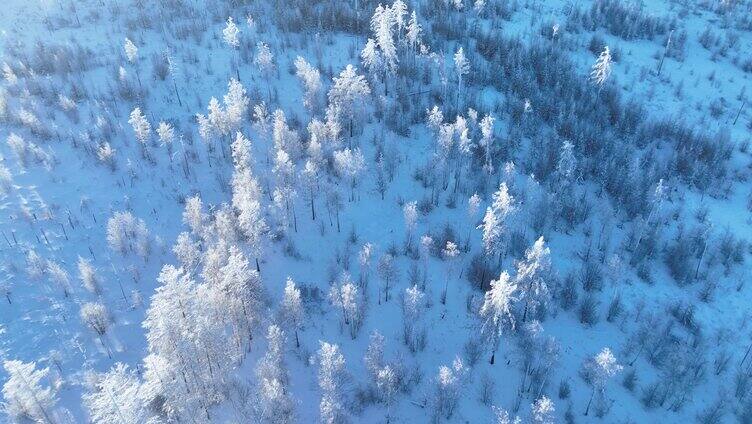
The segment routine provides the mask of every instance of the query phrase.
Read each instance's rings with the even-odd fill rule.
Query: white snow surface
[[[10,110],[32,109],[53,133],[46,141],[16,122],[0,121],[0,162],[12,174],[12,187],[0,197],[0,284],[9,288],[12,303],[0,301],[0,360],[17,359],[51,369],[50,381],[59,400],[53,412],[56,422],[87,423],[87,412],[81,401],[89,371],[105,372],[118,361],[138,368],[148,352],[142,323],[162,265],[178,263],[171,249],[179,233],[188,229],[181,223],[184,198],[198,193],[210,209],[232,201],[228,184],[233,166],[216,151],[210,165],[194,116],[205,112],[210,97],[224,96],[229,78],[235,77],[235,55],[221,40],[226,17],[210,18],[216,11],[206,11],[204,33],[178,40],[156,21],[151,29],[138,28],[132,1],[75,0],[80,27],[66,2],[6,0],[0,8],[0,65],[9,57],[8,50],[20,41],[29,52],[38,38],[53,44],[80,45],[92,51],[89,70],[42,78],[40,92],[16,91],[7,80],[0,83]],[[344,182],[340,232],[331,222],[320,195],[314,222],[303,198],[296,199],[297,231],[287,228],[288,238],[300,256],[295,259],[285,252],[286,241],[266,241],[259,268],[270,302],[250,353],[234,372],[236,379],[253,383],[255,363],[267,348],[262,336],[273,319],[287,278],[327,294],[331,280],[344,266],[334,258],[349,256],[349,273],[358,280],[357,249],[368,241],[376,246],[363,325],[354,340],[339,323],[339,312],[326,301],[307,303],[300,350],[288,336],[285,353],[298,422],[318,421],[320,393],[312,360],[321,339],[341,346],[350,378],[345,391],[349,400],[368,381],[363,359],[372,330],[386,336],[386,360],[396,359],[422,376],[407,392],[396,395],[390,422],[430,422],[431,412],[424,404],[440,366],[464,356],[464,345],[481,324],[466,299],[483,295],[465,279],[472,255],[481,252],[481,234],[466,217],[467,196],[459,195],[456,208],[446,207],[447,192],[442,194],[437,208],[419,217],[414,239],[452,224],[462,240],[469,231],[471,252],[461,252],[449,281],[446,306],[439,301],[449,264],[432,256],[428,262],[425,321],[428,342],[424,351],[411,353],[403,343],[400,296],[407,287],[412,258],[398,254],[399,276],[389,301],[378,304],[380,281],[374,269],[378,258],[394,244],[400,251],[405,239],[403,204],[429,195],[413,175],[433,154],[434,142],[424,124],[411,125],[408,136],[396,135],[371,115],[356,140],[366,159],[367,172],[351,202]],[[733,390],[732,374],[749,346],[750,283],[737,292],[737,283],[752,276],[748,260],[727,274],[712,272],[718,287],[710,303],[697,300],[702,286],[679,287],[659,258],[652,269],[652,285],[643,281],[627,263],[605,276],[605,286],[599,295],[601,320],[591,327],[580,323],[575,308],[566,312],[555,306],[543,324],[544,334],[555,337],[562,349],[545,393],[556,403],[556,421],[561,423],[570,404],[576,422],[691,422],[725,390]],[[729,164],[732,178],[704,195],[696,188],[677,182],[662,208],[670,235],[682,221],[695,222],[698,209],[705,208],[714,231],[728,230],[743,240],[752,241],[752,216],[748,208],[750,155],[737,147],[749,139],[750,108],[743,109],[737,125],[732,125],[740,104],[738,95],[751,79],[730,57],[714,57],[697,42],[706,25],[721,29],[717,14],[694,6],[695,11],[677,19],[688,34],[685,60],[666,59],[660,78],[653,73],[664,46],[657,40],[625,40],[602,31],[605,42],[621,51],[612,76],[625,98],[639,98],[651,115],[680,118],[710,131],[726,129],[735,148]],[[725,346],[732,356],[730,370],[717,377],[713,371],[714,351],[707,353],[706,379],[692,391],[691,400],[676,412],[664,407],[644,408],[640,389],[660,376],[643,355],[633,363],[621,354],[627,339],[641,323],[636,308],[666,316],[668,304],[681,300],[695,305],[695,317],[711,346]],[[250,60],[241,60],[239,79],[253,97],[268,101],[267,92],[275,93],[272,107],[283,109],[289,120],[300,121],[303,138],[310,115],[302,105],[303,90],[294,74],[293,61],[299,54],[319,69],[327,91],[333,77],[350,62],[363,72],[358,55],[366,40],[345,33],[286,34],[276,28],[267,8],[226,6],[242,29],[241,42],[254,54],[256,40],[270,44],[277,70],[265,79]],[[477,400],[483,373],[496,382],[492,405],[513,410],[520,378],[519,355],[513,335],[503,335],[494,365],[488,363],[487,351],[470,370],[457,408],[448,422],[493,423],[493,409]],[[559,280],[579,268],[592,229],[599,231],[603,214],[594,213],[587,222],[567,232],[549,226],[543,234],[533,234],[526,215],[515,215],[514,224],[526,229],[526,245],[544,235]],[[583,415],[592,391],[579,375],[582,362],[609,346],[625,369],[638,369],[638,388],[633,393],[621,385],[623,373],[608,383],[607,395],[613,402],[607,416]],[[148,146],[155,163],[144,160],[128,120],[133,107],[141,107],[154,130],[161,120],[173,122],[178,133],[193,132],[191,151],[198,154],[186,178],[178,142],[172,160],[163,145]],[[153,247],[146,261],[133,253],[123,256],[108,248],[105,225],[113,212],[127,210],[147,223]],[[528,40],[537,35],[541,21],[566,22],[566,2],[521,2],[509,21],[479,23]],[[68,297],[45,277],[34,279],[27,273],[26,255],[29,250],[61,265],[70,275],[71,289]],[[108,306],[114,322],[105,337],[113,358],[78,316],[81,304],[98,300]],[[5,140],[14,132],[55,156],[53,166],[20,166]],[[382,201],[375,188],[375,138],[396,151],[399,165]],[[116,170],[98,163],[91,147],[104,140],[88,140],[84,132],[94,130],[99,115],[107,115],[115,126],[108,141],[116,152]],[[273,180],[266,158],[271,141],[255,131],[246,115],[241,130],[251,140],[255,164],[268,204],[266,180]],[[132,79],[137,72],[146,95],[141,99],[111,101],[120,65]],[[71,83],[89,93],[77,106],[76,120],[38,93],[70,93]],[[151,56],[169,51],[177,66],[176,86],[182,99],[179,106],[170,77],[163,81],[153,76]],[[90,259],[103,283],[101,298],[82,288],[76,266],[78,256]],[[563,34],[580,47],[570,52],[585,80],[595,57],[587,48],[591,33]],[[378,402],[350,410],[351,422],[385,422],[386,406]],[[682,7],[670,0],[645,1],[644,9],[659,16],[677,15]],[[212,422],[243,422],[228,401],[212,407]],[[618,294],[629,312],[614,322],[604,320],[608,304]],[[613,215],[613,254],[633,224]],[[489,107],[504,98],[495,88],[474,86],[479,99]],[[139,47],[139,63],[128,64],[122,46],[127,36]],[[750,56],[752,31],[739,31],[738,51]],[[44,22],[46,16],[66,16],[69,25],[49,30]],[[259,11],[255,32],[245,26],[245,10]],[[722,98],[726,106],[718,117],[709,115],[709,103]],[[519,415],[527,417],[533,400],[527,392],[522,397]],[[568,399],[559,399],[559,382],[568,381],[572,391]],[[528,176],[516,175],[517,187],[529,185]],[[503,268],[514,274],[513,258],[505,258]],[[497,131],[505,132],[507,117],[498,117]],[[483,192],[479,220],[491,197]],[[676,82],[685,81],[681,99],[676,94]],[[722,422],[736,422],[730,407]],[[141,293],[143,305],[134,304],[133,292]],[[349,246],[351,231],[357,235],[357,243]],[[597,188],[591,186],[587,195],[596,197]],[[61,355],[58,369],[52,350]],[[454,51],[445,51],[448,65]],[[0,369],[0,384],[8,378]]]

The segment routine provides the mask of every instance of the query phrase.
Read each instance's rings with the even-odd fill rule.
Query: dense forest
[[[694,422],[703,423],[752,423],[752,286],[746,283],[752,273],[752,117],[746,87],[752,80],[752,0],[393,0],[6,0],[0,13],[0,415],[2,422],[61,424],[444,422],[505,424]]]

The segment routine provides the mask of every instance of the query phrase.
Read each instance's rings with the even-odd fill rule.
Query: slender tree
[[[584,415],[588,415],[591,404],[596,395],[602,400],[605,393],[605,388],[607,381],[620,372],[624,368],[618,362],[609,348],[605,347],[597,354],[587,359],[583,365],[583,371],[587,381],[591,384],[593,390],[588,402]]]
[[[320,418],[323,423],[328,424],[338,424],[346,421],[346,415],[342,401],[342,386],[345,375],[345,360],[338,345],[321,341],[319,350],[317,356],[319,366],[318,377],[318,383],[321,391],[320,412]]]
[[[285,286],[283,299],[281,307],[281,311],[282,321],[287,328],[293,331],[295,335],[296,347],[300,348],[300,344],[298,332],[302,328],[304,317],[304,312],[302,303],[300,290],[296,285],[292,278],[288,277]]]
[[[507,328],[514,329],[514,318],[511,312],[512,303],[517,300],[514,296],[517,286],[510,279],[509,275],[505,271],[500,274],[499,279],[491,281],[489,291],[485,293],[484,302],[480,310],[480,314],[483,319],[482,331],[492,351],[490,362],[493,365],[495,361],[495,354],[503,331]]]
[[[505,234],[507,230],[506,225],[507,218],[515,209],[515,199],[508,191],[506,183],[502,182],[499,187],[498,191],[494,193],[491,206],[488,207],[482,222],[477,228],[482,230],[482,239],[485,256],[488,260],[497,256],[501,262]],[[485,278],[486,277],[482,275],[480,283],[482,290]]]
[[[463,82],[464,78],[470,71],[470,64],[464,53],[463,47],[459,47],[457,51],[454,56],[455,72],[457,76],[458,82],[458,94],[457,105],[458,109],[462,109],[463,87]]]
[[[34,362],[26,363],[16,360],[7,360],[2,363],[9,378],[3,384],[2,394],[5,400],[4,407],[5,412],[12,418],[20,420],[27,417],[37,422],[48,424],[53,424],[51,409],[55,407],[57,400],[51,388],[42,386],[42,382],[48,375],[49,369],[45,368],[38,370]]]
[[[233,50],[235,58],[236,64],[235,66],[236,70],[236,76],[238,80],[240,80],[239,71],[239,66],[237,56],[237,49],[239,48],[240,42],[239,36],[241,31],[234,21],[232,17],[227,17],[226,25],[222,32],[224,42]]]
[[[109,312],[104,304],[100,303],[84,303],[80,309],[80,318],[98,337],[102,345],[106,350],[109,358],[112,358],[109,346],[106,342],[104,337],[107,333],[110,327],[112,321]]]
[[[93,390],[83,395],[83,400],[90,414],[90,419],[93,424],[110,424],[143,423],[147,421],[148,416],[147,407],[143,401],[141,392],[142,388],[137,376],[125,364],[116,363],[109,371],[98,375]]]
[[[592,67],[590,75],[591,81],[600,88],[601,88],[611,74],[612,60],[610,50],[608,46],[605,46],[603,51],[600,54],[598,58]]]
[[[295,61],[296,75],[299,79],[305,90],[303,103],[311,115],[317,114],[320,105],[320,100],[322,85],[321,77],[319,70],[312,66],[304,59],[300,56],[298,56]]]
[[[294,405],[288,388],[289,379],[283,357],[285,333],[275,325],[269,325],[267,333],[267,350],[265,354],[259,361],[256,368],[256,375],[258,380],[256,409],[257,415],[261,422],[273,424],[286,424],[295,422]]]
[[[515,277],[515,281],[520,293],[520,301],[524,302],[523,322],[525,322],[529,313],[536,317],[540,307],[545,307],[550,300],[551,295],[549,287],[551,281],[553,277],[551,269],[550,250],[545,244],[543,237],[541,235],[532,247],[526,250],[524,260],[517,263],[517,272]]]
[[[366,97],[370,95],[371,91],[364,77],[356,73],[356,68],[351,65],[347,65],[345,69],[338,76],[334,78],[334,82],[328,93],[329,103],[329,109],[327,113],[332,115],[341,123],[348,123],[350,137],[352,137],[355,123],[355,119],[365,101]]]

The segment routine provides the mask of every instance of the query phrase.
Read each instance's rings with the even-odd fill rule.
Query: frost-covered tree
[[[527,386],[529,391],[534,388],[534,396],[539,397],[547,385],[551,373],[557,363],[560,347],[553,336],[544,336],[543,328],[539,321],[533,320],[526,323],[516,332],[517,338],[517,348],[518,364],[522,378],[521,387]]]
[[[131,113],[130,116],[129,123],[132,127],[138,141],[139,141],[143,147],[149,140],[151,132],[151,126],[142,112],[140,108],[136,107]]]
[[[393,16],[394,24],[396,26],[396,30],[398,41],[401,41],[402,33],[406,23],[405,21],[405,17],[407,14],[407,5],[401,0],[395,0],[392,5],[390,9]]]
[[[473,10],[475,11],[477,19],[478,18],[480,18],[484,11],[485,10],[486,2],[485,0],[475,0],[474,4],[473,5]]]
[[[312,115],[316,113],[320,106],[320,95],[322,87],[322,83],[319,70],[308,63],[305,59],[300,56],[298,56],[295,61],[296,73],[304,88],[304,105]]]
[[[384,253],[379,259],[377,266],[377,272],[382,281],[384,296],[384,301],[388,303],[390,296],[390,289],[398,277],[399,272],[394,258],[395,257],[388,253]],[[381,302],[381,294],[379,294],[379,305]]]
[[[381,59],[384,73],[383,79],[385,84],[385,95],[388,95],[388,81],[389,75],[394,73],[396,69],[398,61],[396,46],[394,40],[394,29],[396,22],[396,15],[390,6],[383,7],[380,3],[375,10],[371,20],[371,29],[374,35],[375,43],[380,53],[379,55]]]
[[[273,59],[273,55],[269,47],[266,43],[259,41],[256,47],[256,57],[254,61],[263,75],[268,75],[272,71],[274,66]]]
[[[493,128],[495,120],[492,116],[486,115],[481,121],[480,125],[482,136],[480,143],[484,150],[485,163],[484,168],[490,176],[493,172],[494,168],[492,163],[491,150],[493,143]]]
[[[9,169],[5,165],[0,165],[0,194],[8,194],[11,189],[13,181],[13,177]]]
[[[411,17],[408,23],[407,28],[406,39],[409,47],[413,54],[416,55],[421,42],[422,29],[420,24],[418,22],[416,12],[413,10]]]
[[[97,158],[104,164],[113,171],[117,168],[117,164],[116,160],[115,155],[116,150],[111,146],[109,142],[103,142],[98,148],[96,152]]]
[[[18,80],[18,77],[15,72],[7,62],[3,62],[2,73],[5,80],[9,86],[13,86],[17,84]]]
[[[89,260],[80,256],[78,257],[77,266],[80,280],[85,289],[90,292],[96,294],[101,294],[101,286],[98,275],[97,277],[96,270]]]
[[[496,351],[503,331],[508,328],[513,330],[514,326],[514,318],[511,311],[512,303],[517,300],[514,294],[517,287],[510,279],[509,275],[504,270],[497,280],[492,280],[490,284],[490,290],[485,293],[484,302],[479,312],[483,320],[482,331],[492,351],[490,363],[494,364]]]
[[[167,145],[171,144],[175,139],[175,129],[167,122],[161,121],[157,127],[157,134],[159,137],[159,141],[163,144]]]
[[[439,127],[434,148],[435,153],[434,157],[436,161],[433,165],[435,175],[441,175],[442,189],[447,189],[449,182],[449,178],[450,172],[453,167],[451,162],[455,155],[456,150],[455,143],[455,129],[454,125],[445,123]],[[434,180],[435,185],[437,180]],[[432,177],[436,179],[439,177]]]
[[[334,82],[328,93],[328,98],[330,103],[328,113],[330,113],[341,123],[348,123],[350,137],[352,137],[355,123],[355,119],[363,105],[367,96],[371,95],[371,91],[364,77],[356,73],[356,68],[348,64],[338,77],[334,77]]]
[[[262,76],[265,78],[268,92],[268,101],[271,102],[271,85],[269,80],[274,69],[274,58],[269,46],[265,43],[259,40],[256,47],[256,55],[254,62],[258,68]]]
[[[48,261],[47,266],[46,274],[50,282],[61,290],[66,298],[70,295],[70,278],[66,270],[62,266],[57,263],[53,261]]]
[[[128,61],[132,63],[135,63],[138,57],[138,48],[129,38],[125,38],[124,47],[125,54]]]
[[[10,133],[6,140],[7,144],[14,153],[15,154],[19,164],[23,167],[27,166],[28,160],[28,147],[26,141],[20,136],[14,133]]]
[[[228,84],[228,90],[223,99],[225,116],[224,120],[227,126],[227,133],[234,131],[238,131],[247,111],[249,100],[246,94],[246,90],[238,79],[231,78]]]
[[[462,109],[463,86],[463,82],[465,75],[468,75],[470,71],[470,64],[468,60],[465,55],[463,47],[459,47],[457,51],[454,55],[454,60],[455,72],[457,76],[458,82],[458,102],[457,100],[458,109]]]
[[[200,244],[192,238],[188,232],[181,232],[178,236],[172,250],[178,260],[184,269],[191,271],[195,269],[201,259],[201,251]]]
[[[240,45],[240,38],[239,38],[241,30],[239,28],[235,23],[232,17],[227,17],[226,25],[222,32],[223,40],[235,53]],[[236,72],[236,76],[238,80],[240,79],[239,74],[239,64],[235,63]]]
[[[442,417],[446,419],[451,418],[456,408],[462,393],[462,388],[468,369],[458,356],[453,362],[451,366],[444,365],[440,366],[438,374],[434,380],[434,393],[430,400],[433,412],[436,418]]]
[[[175,132],[173,127],[167,122],[161,121],[158,126],[156,131],[161,145],[166,146],[171,159],[172,146],[175,139]]]
[[[349,180],[351,190],[350,197],[350,201],[355,201],[355,189],[358,185],[359,180],[366,167],[365,163],[365,159],[359,148],[352,150],[347,148],[345,149],[334,152],[334,162],[337,173],[341,178],[345,178]]]
[[[610,348],[606,347],[597,354],[587,359],[583,364],[582,373],[588,383],[592,386],[593,390],[588,402],[584,415],[588,415],[591,404],[594,398],[598,395],[599,403],[605,402],[605,387],[608,381],[622,370],[623,366],[618,363]]]
[[[498,255],[501,260],[505,234],[507,230],[506,225],[507,217],[515,210],[515,198],[509,193],[506,182],[502,182],[499,187],[499,190],[493,194],[492,203],[487,209],[482,223],[477,228],[482,230],[482,239],[485,256],[490,259]],[[480,284],[483,285],[483,277]]]
[[[145,223],[142,219],[135,218],[128,210],[123,212],[115,212],[111,218],[107,221],[107,240],[111,249],[124,255],[130,252],[135,252],[144,259],[148,257],[150,249],[149,233]]]
[[[313,118],[307,127],[310,137],[309,145],[307,149],[310,159],[315,161],[319,166],[323,166],[323,159],[330,158],[333,152],[341,147],[341,142],[340,137],[341,127],[338,121],[339,117],[333,112],[333,107],[327,109],[325,120],[323,122],[318,119]]]
[[[297,233],[297,218],[294,207],[294,198],[298,195],[295,189],[296,181],[295,166],[290,157],[283,149],[278,149],[274,158],[274,164],[272,171],[276,181],[276,185],[274,193],[274,198],[279,197],[282,202],[275,201],[275,203],[280,203],[285,222],[289,222],[290,215],[292,215],[295,230]]]
[[[242,84],[235,78],[231,78],[228,84],[228,92],[223,96],[223,105],[214,97],[210,98],[207,108],[208,112],[207,115],[197,114],[196,118],[199,125],[199,132],[203,140],[211,147],[211,140],[216,135],[220,135],[229,138],[233,132],[237,133],[245,115],[249,104],[249,100],[246,95],[246,91]],[[222,147],[224,153],[224,144]]]
[[[187,225],[191,230],[193,234],[200,236],[204,233],[204,226],[208,218],[206,214],[203,211],[202,201],[199,195],[195,195],[186,199],[184,211],[182,217],[183,223]]]
[[[302,327],[304,318],[304,311],[301,298],[301,291],[296,285],[292,278],[288,277],[285,285],[283,298],[280,309],[281,321],[285,327],[293,331],[295,335],[296,347],[300,347],[298,332]]]
[[[456,145],[460,155],[460,162],[456,167],[455,178],[457,188],[461,180],[461,175],[463,168],[470,167],[475,145],[470,137],[468,122],[464,117],[458,115],[455,121],[454,128],[454,133],[456,137]],[[474,119],[471,119],[471,125],[476,126]],[[463,162],[467,163],[466,166]]]
[[[310,205],[312,220],[316,221],[316,216],[315,201],[320,188],[320,174],[319,167],[315,161],[309,159],[305,163],[303,168],[300,172],[300,179],[304,194],[304,196],[308,201]]]
[[[89,418],[93,424],[106,424],[143,423],[147,422],[148,414],[147,408],[141,396],[141,384],[137,376],[125,364],[117,363],[107,372],[97,375],[97,380],[92,390],[83,395],[83,401],[89,413]]]
[[[427,282],[428,266],[428,261],[431,253],[434,246],[434,241],[431,236],[426,234],[421,237],[420,244],[420,259],[422,263],[423,267],[423,274],[422,289],[425,290],[426,280]]]
[[[608,46],[605,46],[603,50],[592,67],[590,75],[591,81],[600,88],[601,88],[611,74],[612,60],[610,50]]]
[[[668,188],[665,181],[661,178],[656,185],[655,189],[653,191],[650,201],[650,211],[646,220],[648,224],[652,222],[656,214],[660,217],[661,208],[668,195]]]
[[[405,249],[407,251],[412,251],[412,245],[413,235],[417,224],[418,214],[417,205],[417,201],[412,201],[404,204],[403,209],[403,215],[405,223],[405,230],[406,234]]]
[[[260,203],[260,190],[255,178],[252,173],[253,161],[253,157],[251,153],[251,142],[238,131],[231,146],[233,162],[235,169],[233,176],[233,196],[237,195],[237,198],[233,197],[233,204],[241,216],[247,207],[260,208],[256,203]],[[244,226],[247,222],[244,221],[241,227],[245,232]],[[258,220],[258,217],[253,218]]]
[[[124,50],[127,61],[132,65],[133,65],[136,72],[137,79],[139,84],[139,88],[141,88],[141,82],[139,68],[137,63],[138,61],[138,48],[129,38],[125,38],[124,46]],[[126,73],[125,75],[125,71],[121,66],[120,71],[120,76],[122,81],[125,81]],[[130,88],[127,89],[130,91]]]
[[[366,70],[373,75],[377,75],[383,65],[380,50],[379,52],[378,46],[375,40],[371,38],[369,38],[360,54],[361,60]]]
[[[201,262],[202,268],[200,274],[204,282],[211,286],[215,286],[220,284],[220,271],[222,267],[226,265],[229,256],[230,246],[225,240],[218,240],[216,243],[210,244],[204,253]],[[193,274],[188,273],[190,277]]]
[[[572,143],[566,140],[562,142],[562,145],[559,152],[559,158],[557,162],[556,173],[559,180],[559,185],[560,189],[566,189],[573,181],[577,167],[577,161],[574,154],[574,147]]]
[[[398,377],[391,365],[387,365],[378,371],[377,378],[377,386],[380,398],[384,403],[386,407],[386,422],[390,422],[391,416],[391,410],[394,399],[398,389]]]
[[[235,167],[232,179],[232,203],[237,215],[237,225],[248,243],[251,251],[256,257],[257,271],[259,271],[258,258],[261,254],[263,237],[268,228],[264,216],[262,208],[262,194],[260,186],[252,172],[251,165],[252,157],[250,149],[250,143],[239,131],[232,146],[232,151]]]
[[[446,245],[442,251],[442,256],[448,264],[447,272],[445,278],[445,283],[444,288],[442,292],[441,297],[442,304],[446,304],[448,289],[449,282],[453,277],[454,271],[456,264],[456,260],[460,253],[458,247],[455,243],[451,241],[447,241]]]
[[[337,424],[346,422],[346,415],[343,404],[342,395],[342,386],[344,382],[345,374],[345,360],[338,345],[321,341],[319,350],[317,356],[319,366],[318,377],[318,383],[321,391],[320,412],[320,419],[325,424]]]
[[[257,401],[255,406],[260,422],[275,424],[286,424],[295,422],[293,401],[288,388],[288,377],[283,355],[285,333],[275,325],[269,325],[267,333],[267,350],[265,354],[259,361],[256,368],[257,384]]]
[[[196,120],[199,128],[198,131],[202,141],[207,145],[211,152],[212,147],[211,146],[212,141],[215,134],[215,129],[213,128],[212,121],[205,115],[198,113],[196,115]]]
[[[281,328],[273,324],[268,326],[266,335],[267,341],[267,350],[265,354],[259,361],[256,367],[256,373],[258,380],[276,380],[286,384],[288,379],[283,361],[284,344],[285,334]]]
[[[36,422],[48,424],[54,424],[51,410],[55,407],[57,400],[53,391],[50,387],[44,387],[42,382],[47,376],[49,372],[48,368],[38,370],[34,362],[26,363],[16,360],[7,360],[2,363],[7,375],[2,391],[4,400],[3,411],[15,420],[22,420],[29,419]]]
[[[403,322],[403,338],[405,343],[412,352],[415,352],[422,349],[425,343],[426,332],[423,326],[422,319],[425,305],[424,300],[425,294],[415,285],[406,289],[402,300]]]
[[[362,247],[358,255],[358,260],[360,267],[360,272],[359,287],[364,290],[366,289],[369,280],[371,269],[372,258],[374,253],[375,248],[372,244],[367,242]]]
[[[342,325],[347,328],[352,339],[356,337],[363,320],[363,303],[362,295],[358,288],[351,280],[350,275],[345,272],[342,275],[339,282],[333,283],[329,293],[329,299],[333,306],[341,311]]]
[[[325,199],[325,205],[327,209],[329,217],[330,225],[331,227],[333,224],[332,219],[332,215],[334,215],[336,220],[337,228],[337,232],[341,232],[340,217],[340,213],[344,206],[342,201],[342,197],[338,190],[334,186],[333,184],[324,184],[326,198]]]
[[[112,322],[112,319],[105,305],[101,303],[94,303],[90,302],[82,305],[80,309],[80,318],[98,337],[102,345],[106,350],[109,358],[111,358],[111,354],[110,349],[104,338],[108,331]]]
[[[384,367],[384,356],[385,338],[378,330],[374,330],[369,337],[369,344],[363,359],[372,388],[376,389],[379,371]]]
[[[253,127],[257,132],[259,136],[266,140],[269,135],[271,124],[271,117],[265,102],[261,102],[261,103],[254,105],[252,115]]]
[[[443,113],[441,109],[436,105],[431,109],[426,111],[426,124],[428,128],[431,132],[434,139],[438,139],[440,130],[442,126],[444,119]]]
[[[45,275],[48,269],[47,267],[47,263],[35,250],[31,249],[26,253],[26,270],[29,277],[34,280],[38,279]]]
[[[169,74],[178,103],[182,108],[182,102],[178,88],[178,77],[180,74],[180,67],[169,52],[165,52],[164,59],[167,63],[167,70]]]
[[[493,424],[522,424],[522,419],[516,416],[514,417],[510,416],[509,412],[505,409],[494,406],[492,409],[494,414]]]
[[[232,17],[227,17],[226,25],[222,32],[223,36],[223,41],[229,46],[234,49],[238,48],[240,43],[239,36],[241,31],[234,21]]]
[[[553,401],[547,397],[543,396],[531,404],[532,420],[533,424],[555,424],[555,409]]]
[[[213,220],[211,227],[211,234],[215,240],[229,245],[238,243],[239,238],[236,213],[228,203],[224,203],[214,209]]]
[[[231,154],[233,161],[234,168],[239,168],[252,167],[253,163],[253,159],[250,142],[241,132],[237,132],[234,140],[231,145]]]
[[[273,114],[272,121],[272,130],[273,148],[276,155],[279,151],[283,151],[293,158],[299,158],[302,152],[302,147],[300,144],[300,137],[297,131],[293,130],[288,126],[284,112],[278,108]]]
[[[222,318],[229,326],[239,349],[246,345],[250,348],[250,343],[254,329],[261,320],[265,295],[259,274],[256,270],[252,270],[244,253],[238,247],[230,246],[225,264],[219,270],[217,274],[218,279],[216,284],[208,287],[207,294],[208,299],[217,316]]]
[[[232,340],[226,330],[227,307],[215,312],[216,302],[212,301],[210,287],[197,285],[184,270],[165,264],[157,278],[160,285],[153,296],[142,325],[146,331],[149,355],[144,359],[144,397],[147,402],[157,401],[160,411],[169,419],[188,420],[200,413],[210,422],[209,406],[222,400],[224,396],[222,389],[234,355],[228,355],[228,346],[233,346]],[[235,292],[228,292],[226,296],[236,296]]]
[[[549,286],[553,277],[551,269],[550,250],[545,244],[544,238],[541,235],[532,247],[526,250],[524,260],[517,263],[517,272],[515,278],[515,283],[519,290],[519,301],[524,302],[523,323],[527,318],[529,314],[535,317],[539,316],[539,308],[545,308],[550,301],[551,295]]]

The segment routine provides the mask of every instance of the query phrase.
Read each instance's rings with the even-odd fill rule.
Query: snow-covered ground
[[[752,2],[655,1],[618,7],[616,2],[596,2],[607,11],[585,25],[593,2],[488,0],[479,14],[471,2],[408,1],[405,25],[414,9],[421,28],[422,49],[410,47],[408,31],[394,22],[373,32],[366,28],[377,2],[71,0],[67,2],[7,0],[0,11],[0,141],[0,290],[0,359],[34,362],[37,369],[48,369],[38,392],[28,375],[12,377],[8,363],[0,372],[7,420],[30,418],[42,422],[195,422],[323,422],[320,341],[340,346],[347,376],[336,379],[336,399],[351,422],[498,422],[500,408],[529,422],[549,422],[529,406],[544,396],[553,401],[555,422],[749,422],[752,409],[749,387],[750,241],[752,237],[749,137],[752,119],[745,92],[752,73]],[[186,270],[193,280],[190,315],[231,322],[230,298],[212,298],[208,254],[223,239],[238,246],[250,262],[245,277],[258,265],[264,290],[242,294],[261,299],[247,353],[236,359],[232,327],[197,319],[178,339],[195,345],[201,331],[218,331],[210,350],[220,359],[186,358],[211,398],[185,404],[179,377],[153,377],[180,368],[168,361],[158,367],[144,358],[169,355],[142,325],[147,316],[179,329],[180,317],[165,314],[151,303],[163,265],[182,266],[172,249],[182,231],[201,244],[201,262]],[[622,105],[600,111],[610,125],[596,134],[634,135],[616,128],[631,107],[643,108],[642,122],[663,122],[707,136],[714,146],[728,140],[728,151],[705,149],[684,155],[666,132],[641,134],[611,150],[611,138],[594,148],[586,138],[572,137],[575,169],[566,177],[560,136],[570,129],[550,126],[567,102],[604,105],[617,94]],[[534,48],[561,59],[578,79],[570,93],[595,92],[593,99],[549,99],[546,106],[517,97],[547,80],[540,71],[522,69],[525,88],[504,75]],[[269,228],[260,236],[260,255],[237,224],[243,211],[231,183],[235,172],[231,148],[237,130],[249,139],[260,212]],[[540,299],[546,311],[528,314],[524,299],[513,301],[494,361],[482,310],[484,295],[472,273],[485,265],[483,290],[505,270],[517,287],[514,297]],[[256,368],[270,347],[264,337],[272,323],[285,329],[283,386],[293,405],[292,416],[272,401]],[[239,78],[249,100],[238,122],[214,122],[214,136],[204,139],[196,114],[206,114],[212,96],[222,103],[231,78]],[[370,85],[352,137],[332,80],[351,63]],[[108,240],[108,220],[125,210],[146,224],[148,251],[119,253]],[[497,255],[487,253],[482,221],[501,182],[508,186],[516,207],[505,223]],[[347,274],[359,290],[362,325],[352,335],[329,293]],[[370,72],[361,55],[369,37],[384,43],[387,36],[396,43],[397,72]],[[304,317],[297,348],[290,325],[279,318],[287,277],[303,289]],[[322,85],[311,109],[304,105],[305,88],[296,74],[297,56],[319,69]],[[104,389],[101,377],[117,363],[128,364],[140,394]],[[373,383],[364,358],[375,330],[386,338],[380,384]],[[653,35],[624,35],[613,29],[627,20],[608,13],[629,11],[656,24]],[[467,108],[495,116],[490,176],[486,172],[482,132]],[[316,158],[310,120],[326,121],[328,113],[339,117],[340,135],[318,140],[324,152]],[[274,191],[287,188],[276,159],[279,149],[292,155],[294,198],[274,203]],[[263,132],[253,108],[263,102],[271,114],[279,108],[299,140],[272,124]],[[206,218],[201,231],[191,231],[183,219],[186,199],[199,195]],[[108,328],[99,335],[80,315],[89,302],[106,306]],[[354,188],[337,154],[358,148],[365,161]],[[614,58],[603,87],[594,84],[589,74],[605,44]],[[522,47],[490,56],[480,53],[482,37],[519,42]],[[452,147],[427,122],[427,110],[435,105],[443,111]],[[599,362],[586,380],[582,364],[609,347],[623,369]],[[552,266],[526,261],[524,252],[543,236]],[[88,290],[80,279],[80,257],[94,265],[102,292]],[[313,219],[303,171],[307,161],[318,163]],[[424,293],[415,317],[405,321],[404,296],[414,284]],[[403,338],[406,326],[425,329],[425,346],[413,352]],[[131,123],[137,107],[152,127],[142,146]],[[457,114],[465,117],[474,154],[463,155]],[[394,255],[389,301],[384,300],[384,255]],[[468,74],[458,84],[455,54],[461,46],[469,62]],[[96,418],[85,396],[101,397],[110,418]],[[167,144],[155,133],[160,122],[169,122],[177,136]],[[228,16],[240,29],[237,49],[227,44]],[[274,66],[266,72],[258,43],[269,46]],[[358,261],[364,244],[374,246],[368,267]],[[613,193],[637,181],[636,194],[619,198]],[[594,323],[582,318],[588,302],[596,303]],[[399,375],[394,394],[389,391],[387,367]],[[468,199],[476,193],[481,200],[477,212],[468,214]],[[523,293],[526,272],[533,276],[538,289]],[[220,222],[223,209],[236,233],[233,239]],[[461,250],[455,259],[442,251],[449,240]],[[405,208],[417,201],[417,220],[413,227]],[[599,169],[629,170],[629,174],[603,177]],[[425,234],[434,238],[432,253],[420,247]],[[669,32],[673,42],[658,73]],[[582,207],[570,223],[564,209]],[[109,160],[102,157],[105,143],[115,151]],[[644,206],[634,214],[624,198]],[[671,258],[683,255],[677,269],[670,268]],[[593,115],[581,114],[583,129]]]

